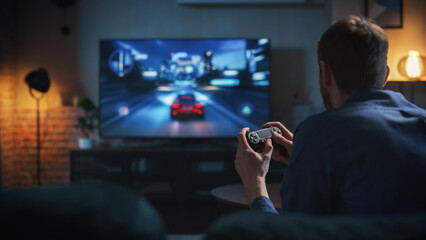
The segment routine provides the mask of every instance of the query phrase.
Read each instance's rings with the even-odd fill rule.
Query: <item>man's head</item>
[[[384,86],[388,72],[387,65],[388,40],[384,31],[377,25],[366,19],[351,15],[344,19],[338,21],[328,28],[324,33],[318,43],[317,53],[319,62],[324,62],[331,71],[335,79],[338,89],[344,94],[348,95],[359,90],[369,88],[376,88],[380,89]]]

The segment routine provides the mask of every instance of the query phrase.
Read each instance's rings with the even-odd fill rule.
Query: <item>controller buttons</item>
[[[249,140],[253,143],[255,143],[259,142],[259,136],[256,134],[250,134],[249,136]]]

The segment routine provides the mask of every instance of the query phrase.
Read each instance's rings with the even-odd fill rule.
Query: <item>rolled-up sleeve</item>
[[[251,211],[252,210],[261,212],[267,214],[274,215],[278,215],[278,213],[273,204],[269,198],[263,196],[259,196],[254,200],[250,206]]]

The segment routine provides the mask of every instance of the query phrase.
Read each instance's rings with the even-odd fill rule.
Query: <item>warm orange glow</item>
[[[425,66],[426,62],[425,58],[420,55],[418,51],[409,51],[407,56],[401,59],[399,63],[399,70],[401,74],[402,75],[408,78],[408,80],[420,80],[421,78],[425,73]]]
[[[409,55],[405,66],[407,74],[410,79],[419,79],[422,74],[421,63],[420,65],[421,60],[419,56],[419,52],[417,51],[409,51]]]

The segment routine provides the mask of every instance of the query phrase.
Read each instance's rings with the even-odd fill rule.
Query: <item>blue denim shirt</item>
[[[426,210],[426,110],[409,103],[401,94],[386,90],[368,89],[351,95],[342,107],[326,111],[308,118],[297,127],[294,136],[294,143],[290,162],[284,173],[281,189],[282,212],[301,212],[315,214],[380,214],[410,212]],[[278,214],[269,199],[265,197],[258,197],[252,204],[250,208],[271,214]]]

